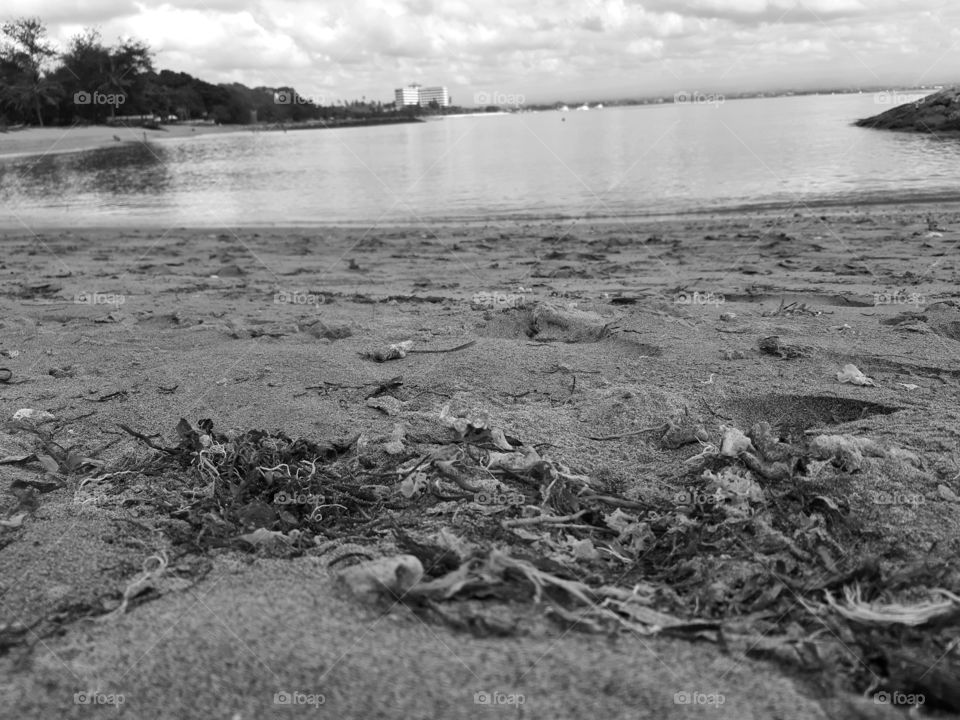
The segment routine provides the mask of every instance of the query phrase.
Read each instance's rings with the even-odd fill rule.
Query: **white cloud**
[[[499,0],[326,0],[317,4],[296,0],[5,0],[1,16],[38,15],[48,23],[52,36],[63,43],[85,25],[99,25],[108,44],[121,35],[143,39],[155,50],[157,67],[187,72],[212,82],[237,81],[251,86],[292,84],[306,92],[391,99],[393,87],[412,81],[449,85],[455,98],[470,98],[483,81],[487,88],[523,94],[532,101],[608,92],[618,96],[661,94],[689,77],[702,89],[734,90],[748,87],[795,86],[824,81],[874,83],[913,76],[929,82],[957,79],[941,75],[960,67],[960,46],[956,45],[960,11],[943,0],[589,0],[529,0],[521,4]]]

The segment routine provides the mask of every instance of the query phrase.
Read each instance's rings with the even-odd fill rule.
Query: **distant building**
[[[446,86],[435,86],[433,87],[426,87],[420,88],[420,105],[425,106],[435,101],[439,106],[444,107],[450,106],[451,102]]]
[[[403,88],[399,88],[395,90],[395,103],[397,107],[416,105],[420,103],[420,85],[411,85]]]
[[[412,106],[416,105],[427,106],[432,102],[436,102],[440,107],[447,107],[451,105],[451,100],[447,88],[443,86],[423,87],[417,84],[413,84],[395,90],[395,103],[397,107]]]

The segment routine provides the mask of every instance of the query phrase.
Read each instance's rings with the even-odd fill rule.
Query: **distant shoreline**
[[[156,140],[238,132],[238,126],[193,125],[164,125],[162,130],[149,130],[137,127],[86,126],[29,128],[0,133],[0,159],[86,151],[115,145],[119,142],[141,142],[145,132],[148,140]]]
[[[317,129],[328,129],[423,122],[418,118],[392,118],[321,121],[314,120],[297,123],[264,123],[253,125],[209,125],[177,124],[163,125],[160,130],[131,126],[122,127],[104,125],[61,127],[32,127],[0,132],[0,160],[29,156],[37,156],[87,151],[108,147],[125,142],[142,142],[145,134],[148,141],[158,141],[215,134],[231,134],[257,132],[272,132]]]

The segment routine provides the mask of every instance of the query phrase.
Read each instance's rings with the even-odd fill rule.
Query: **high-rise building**
[[[419,105],[423,107],[428,106],[431,102],[435,102],[442,107],[450,106],[451,100],[447,88],[443,86],[423,87],[417,84],[413,84],[395,90],[395,103],[397,107]]]
[[[433,87],[422,87],[419,94],[421,106],[426,106],[435,101],[440,107],[445,107],[450,105],[450,98],[446,86],[435,86]]]
[[[420,103],[420,85],[410,85],[403,88],[399,88],[395,90],[395,103],[397,107],[416,105]]]

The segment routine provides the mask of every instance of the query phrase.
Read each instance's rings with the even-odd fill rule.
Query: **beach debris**
[[[725,360],[739,360],[746,359],[747,356],[745,352],[741,350],[723,350],[721,353],[721,358]]]
[[[916,627],[949,620],[953,621],[960,620],[960,596],[942,588],[935,588],[930,591],[931,598],[926,600],[909,604],[868,602],[863,599],[862,589],[859,584],[843,587],[844,595],[844,602],[838,602],[828,590],[824,594],[829,608],[847,618],[863,625],[883,626],[900,625]]]
[[[387,395],[383,395],[375,397],[370,397],[365,402],[366,406],[379,410],[390,416],[394,416],[400,414],[406,406],[406,403],[393,396]]]
[[[849,383],[861,386],[874,386],[875,384],[873,380],[865,375],[854,364],[847,364],[836,374],[838,380],[842,383]]]
[[[376,350],[360,353],[361,357],[378,362],[385,362],[388,360],[398,360],[404,358],[411,353],[425,354],[426,353],[439,353],[456,352],[459,350],[464,350],[475,345],[477,341],[473,340],[451,348],[445,348],[434,350],[429,349],[425,350],[413,350],[413,340],[405,340],[402,342],[391,345],[385,350]]]
[[[421,493],[426,488],[429,481],[428,475],[421,471],[419,472],[413,472],[406,477],[401,483],[399,489],[402,495],[409,499]]]
[[[16,411],[12,416],[13,421],[27,421],[35,423],[40,423],[55,420],[55,416],[47,411],[28,408],[24,408]]]
[[[720,454],[727,457],[737,457],[743,452],[747,451],[756,452],[750,438],[737,428],[722,425],[721,430],[723,434],[720,447]]]
[[[167,569],[169,561],[165,552],[161,550],[159,553],[150,556],[144,560],[141,573],[134,578],[123,591],[121,603],[115,610],[97,620],[104,621],[111,620],[125,613],[131,600],[135,599],[146,591],[155,587],[157,583],[164,575]]]
[[[389,345],[385,350],[377,350],[361,353],[362,357],[373,360],[377,362],[385,362],[390,360],[401,359],[405,358],[407,354],[413,346],[413,341],[408,340],[398,343]]]
[[[0,519],[0,527],[7,528],[18,528],[22,526],[23,521],[27,515],[27,513],[23,512],[5,519]]]
[[[321,320],[315,320],[308,322],[301,322],[297,324],[300,331],[305,332],[315,337],[333,341],[353,336],[353,332],[349,325],[341,324],[329,324]]]
[[[667,449],[676,449],[685,445],[700,442],[704,443],[708,441],[710,437],[708,432],[700,425],[687,421],[681,423],[672,419],[668,421],[667,426],[661,437],[661,445]]]
[[[939,484],[937,489],[941,498],[949,502],[960,502],[960,496],[949,487],[943,484]]]
[[[7,383],[11,380],[12,376],[12,371],[7,368],[0,368],[0,383]]]
[[[703,471],[702,479],[707,482],[703,490],[705,495],[728,510],[745,510],[751,501],[758,503],[764,501],[763,490],[749,472],[729,466],[724,468],[718,473],[707,470]]]
[[[268,547],[278,543],[291,544],[296,538],[295,533],[299,535],[299,531],[295,530],[291,531],[289,536],[280,531],[272,531],[264,527],[259,527],[251,532],[240,535],[236,538],[256,547],[264,546]]]
[[[802,346],[782,342],[779,336],[774,335],[763,338],[758,342],[759,349],[766,354],[779,356],[782,359],[793,359],[803,357],[809,355],[809,350]]]
[[[563,307],[555,303],[544,301],[536,304],[530,315],[529,335],[542,341],[553,340],[568,342],[595,342],[611,335],[614,329],[614,323],[605,319],[596,312],[580,310],[573,306]]]
[[[874,441],[866,438],[859,438],[848,435],[820,435],[813,438],[809,444],[809,449],[814,458],[821,460],[831,460],[846,471],[851,472],[860,470],[864,464],[864,456],[873,457],[885,457],[886,451]]]
[[[405,427],[400,423],[395,425],[388,441],[383,445],[385,453],[392,455],[398,455],[404,452],[404,446],[403,441],[406,435]]]
[[[420,582],[424,575],[424,570],[420,560],[412,554],[401,554],[360,563],[338,571],[337,578],[355,595],[367,601],[372,601],[383,595],[394,598],[401,598]]]
[[[794,302],[786,304],[782,297],[779,306],[776,310],[765,311],[760,314],[764,317],[772,317],[801,315],[818,316],[824,313],[822,311],[814,310],[805,303]]]
[[[516,473],[527,473],[540,463],[542,459],[536,449],[525,445],[521,449],[510,452],[487,452],[486,463],[482,465],[489,470],[501,469]]]
[[[899,382],[896,384],[903,386],[905,389],[910,390],[915,390],[919,388],[920,386],[916,384],[908,383],[899,383]]]
[[[719,318],[721,321],[728,322],[735,320],[737,317],[736,313],[730,312],[724,312],[719,315]]]
[[[4,349],[0,351],[0,356],[6,357],[12,359],[16,358],[20,355],[20,351],[13,349]]]

